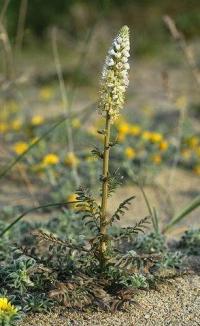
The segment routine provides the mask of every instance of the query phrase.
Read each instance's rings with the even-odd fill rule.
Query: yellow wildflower
[[[59,158],[56,154],[50,153],[45,156],[44,157],[42,161],[43,166],[55,165],[59,163]]]
[[[159,149],[162,151],[166,151],[168,149],[169,145],[170,144],[166,141],[165,140],[161,141],[159,145]]]
[[[192,154],[190,149],[184,149],[181,151],[181,155],[182,155],[184,159],[189,160]]]
[[[193,169],[194,173],[200,176],[200,164],[196,165]]]
[[[67,201],[72,202],[77,200],[77,194],[73,193],[67,196]]]
[[[200,146],[199,146],[195,148],[195,152],[198,157],[200,157]]]
[[[71,124],[73,128],[79,128],[81,124],[79,119],[75,118],[73,120],[72,118]]]
[[[125,140],[126,136],[127,135],[123,133],[119,133],[117,137],[117,141],[122,142]]]
[[[0,297],[0,316],[5,315],[12,316],[10,315],[15,315],[17,312],[18,311],[16,307],[10,303],[6,297]]]
[[[67,202],[76,202],[77,200],[77,195],[74,193],[72,193],[68,195],[66,199],[67,199]],[[76,206],[76,204],[74,203],[72,203],[70,204],[69,205],[70,208],[75,208]]]
[[[1,124],[0,122],[0,133],[5,133],[8,129],[8,125],[6,123],[2,122]]]
[[[175,102],[176,107],[179,109],[183,109],[187,107],[187,101],[188,103],[187,98],[186,96],[181,96],[177,98]]]
[[[188,140],[188,144],[190,148],[196,148],[198,145],[200,141],[198,137],[197,136],[193,136]]]
[[[127,134],[129,131],[129,124],[127,122],[123,122],[118,125],[118,129],[119,133],[123,134]]]
[[[163,136],[161,133],[156,132],[152,132],[151,134],[151,138],[150,136],[152,142],[155,143],[159,143],[161,140],[162,142]]]
[[[47,101],[51,99],[52,97],[53,99],[54,93],[54,89],[52,87],[48,86],[41,88],[40,93],[39,91],[39,96],[41,100]]]
[[[153,155],[151,159],[154,164],[159,165],[161,163],[162,159],[160,155],[158,154],[154,154],[156,155]]]
[[[141,132],[141,127],[140,126],[135,124],[136,125],[131,125],[129,129],[129,133],[134,136],[138,136]]]
[[[41,125],[44,121],[44,117],[40,115],[36,115],[32,117],[31,122],[32,125],[35,126]]]
[[[22,154],[28,149],[29,145],[25,142],[20,141],[20,142],[15,143],[13,147],[14,152],[18,155],[21,155]]]
[[[71,167],[74,167],[78,165],[79,161],[79,160],[73,152],[70,152],[66,155],[65,160],[65,164]]]
[[[11,128],[16,131],[20,129],[22,126],[22,120],[20,119],[16,119],[12,121],[11,124]]]
[[[127,147],[124,152],[124,153],[126,157],[126,158],[130,159],[134,159],[136,156],[136,151],[131,147]]]
[[[153,134],[149,131],[144,131],[142,134],[142,139],[146,141],[150,141],[151,139],[151,135]]]

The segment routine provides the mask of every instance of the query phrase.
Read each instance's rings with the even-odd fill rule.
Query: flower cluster
[[[1,297],[0,300],[0,321],[2,324],[3,325],[11,325],[11,321],[13,321],[18,314],[18,309],[11,304],[6,297]]]
[[[130,67],[128,62],[130,46],[129,41],[129,29],[127,26],[123,26],[118,35],[114,40],[112,45],[109,51],[103,68],[101,84],[100,95],[99,108],[99,112],[103,115],[108,112],[110,116],[113,122],[119,115],[119,110],[123,108],[125,91],[129,83],[128,76],[128,72]]]
[[[198,175],[200,175],[200,137],[198,134],[194,134],[188,137],[184,137],[181,144],[181,157],[180,162],[181,160],[182,165],[188,168],[192,168],[193,172]]]

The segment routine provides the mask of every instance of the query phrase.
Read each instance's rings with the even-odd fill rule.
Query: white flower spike
[[[100,114],[104,115],[108,113],[110,117],[112,122],[119,116],[119,111],[123,108],[125,92],[128,86],[129,82],[128,75],[128,71],[130,67],[128,62],[130,46],[129,39],[129,29],[127,26],[123,26],[120,31],[118,35],[114,40],[112,45],[108,52],[103,69],[101,81],[100,98],[99,104],[98,106]]]

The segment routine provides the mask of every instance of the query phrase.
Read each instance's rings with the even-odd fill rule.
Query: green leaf
[[[181,211],[174,216],[171,220],[163,229],[163,233],[165,233],[169,231],[170,229],[184,218],[193,211],[200,206],[200,196],[197,196],[194,200]]]
[[[113,215],[109,221],[108,224],[112,224],[113,223],[115,219],[120,220],[120,216],[123,216],[125,213],[125,211],[128,211],[129,207],[128,207],[131,203],[131,202],[135,197],[136,196],[132,196],[128,198],[121,203],[120,204],[118,208]]]

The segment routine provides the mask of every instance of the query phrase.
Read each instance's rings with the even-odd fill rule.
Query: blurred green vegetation
[[[169,36],[162,22],[162,16],[165,14],[171,15],[175,20],[178,26],[183,32],[187,38],[191,38],[199,36],[200,24],[200,1],[198,0],[139,0],[95,0],[91,1],[77,0],[27,0],[27,4],[25,27],[25,41],[30,35],[40,39],[44,39],[50,27],[56,26],[66,31],[72,39],[81,39],[88,28],[90,28],[100,21],[112,27],[126,23],[140,36],[137,46],[139,52],[143,53],[147,52],[159,44],[164,43]],[[6,26],[12,41],[15,39],[19,18],[20,6],[24,4],[26,0],[10,0],[7,10],[6,17]],[[0,0],[0,12],[3,5],[5,0]]]

